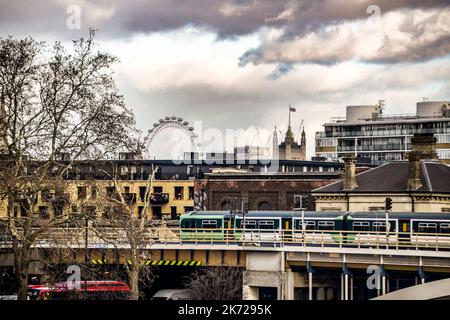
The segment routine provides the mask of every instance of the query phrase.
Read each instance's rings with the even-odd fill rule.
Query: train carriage
[[[411,244],[422,247],[435,247],[437,242],[441,248],[450,248],[450,213],[419,213],[410,219],[409,230]]]
[[[283,239],[283,229],[287,230],[290,228],[290,224],[292,220],[291,216],[286,213],[288,212],[266,211],[251,211],[244,214],[240,213],[235,215],[235,222],[234,226],[235,230],[235,240],[241,242],[260,244],[279,242]]]
[[[323,212],[319,215],[315,212],[305,212],[297,211],[297,215],[293,217],[293,242],[306,242],[311,244],[336,243],[342,242],[342,233],[338,231],[344,229],[344,220],[345,212]]]
[[[196,211],[181,215],[180,220],[180,236],[182,240],[186,241],[223,240],[226,238],[225,230],[231,228],[230,222],[231,220],[230,213],[226,211],[216,211],[194,212]]]
[[[402,216],[402,214],[386,214],[386,212],[352,212],[347,216],[346,223],[346,229],[349,235],[348,237],[349,243],[353,242],[359,245],[392,245],[397,243],[399,238],[398,229],[399,231],[399,220]]]
[[[310,245],[333,245],[340,244],[364,246],[369,247],[383,245],[401,247],[434,247],[438,244],[443,248],[450,248],[450,213],[422,213],[350,212],[274,211],[251,211],[247,213],[231,213],[227,211],[204,211],[202,212],[191,212],[180,217],[181,239],[187,241],[222,241],[242,243],[250,243],[259,245],[279,243],[300,245],[306,243]]]

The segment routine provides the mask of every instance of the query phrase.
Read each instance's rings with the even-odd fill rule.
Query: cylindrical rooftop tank
[[[418,102],[417,105],[417,116],[420,117],[442,117],[444,114],[446,108],[449,109],[450,107],[450,102],[448,101],[428,101],[424,102]]]
[[[358,121],[362,118],[366,119],[369,118],[373,118],[373,114],[377,114],[377,115],[381,113],[381,107],[378,105],[358,105],[356,106],[347,106],[346,111],[346,121],[349,122],[353,122]]]

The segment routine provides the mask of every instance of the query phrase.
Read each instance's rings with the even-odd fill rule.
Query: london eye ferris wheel
[[[190,126],[189,122],[177,116],[166,116],[166,117],[153,124],[153,127],[148,132],[146,146],[147,146],[145,155],[147,159],[168,160],[183,160],[186,153],[196,152],[196,140],[197,136],[194,132],[194,127]]]

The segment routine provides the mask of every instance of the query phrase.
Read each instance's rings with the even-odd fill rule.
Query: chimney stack
[[[355,175],[356,167],[356,158],[354,157],[348,157],[343,159],[345,162],[345,175],[343,184],[344,190],[345,191],[349,191],[355,189],[358,185],[356,179],[356,173]]]
[[[422,185],[420,178],[420,166],[421,154],[418,152],[414,151],[409,154],[409,174],[407,184],[407,189],[410,190],[416,190],[423,186]]]
[[[436,151],[436,145],[437,139],[431,134],[425,133],[427,134],[416,134],[411,138],[412,148],[412,153],[416,153],[419,154],[421,159],[438,159]]]

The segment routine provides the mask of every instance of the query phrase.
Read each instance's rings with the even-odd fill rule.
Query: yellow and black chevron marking
[[[106,264],[107,262],[107,260],[105,259],[93,259],[90,261],[94,264],[100,264],[98,265]]]
[[[188,261],[167,260],[149,260],[147,261],[146,261],[145,265],[150,266],[148,265],[155,266],[200,266],[202,262],[198,261],[192,261],[186,260]]]
[[[200,266],[202,262],[198,261],[182,260],[183,261],[171,260],[147,260],[145,263],[146,266]],[[107,259],[92,259],[91,262],[96,265],[102,265],[107,263]],[[126,262],[130,265],[132,265],[132,262],[129,258]]]

